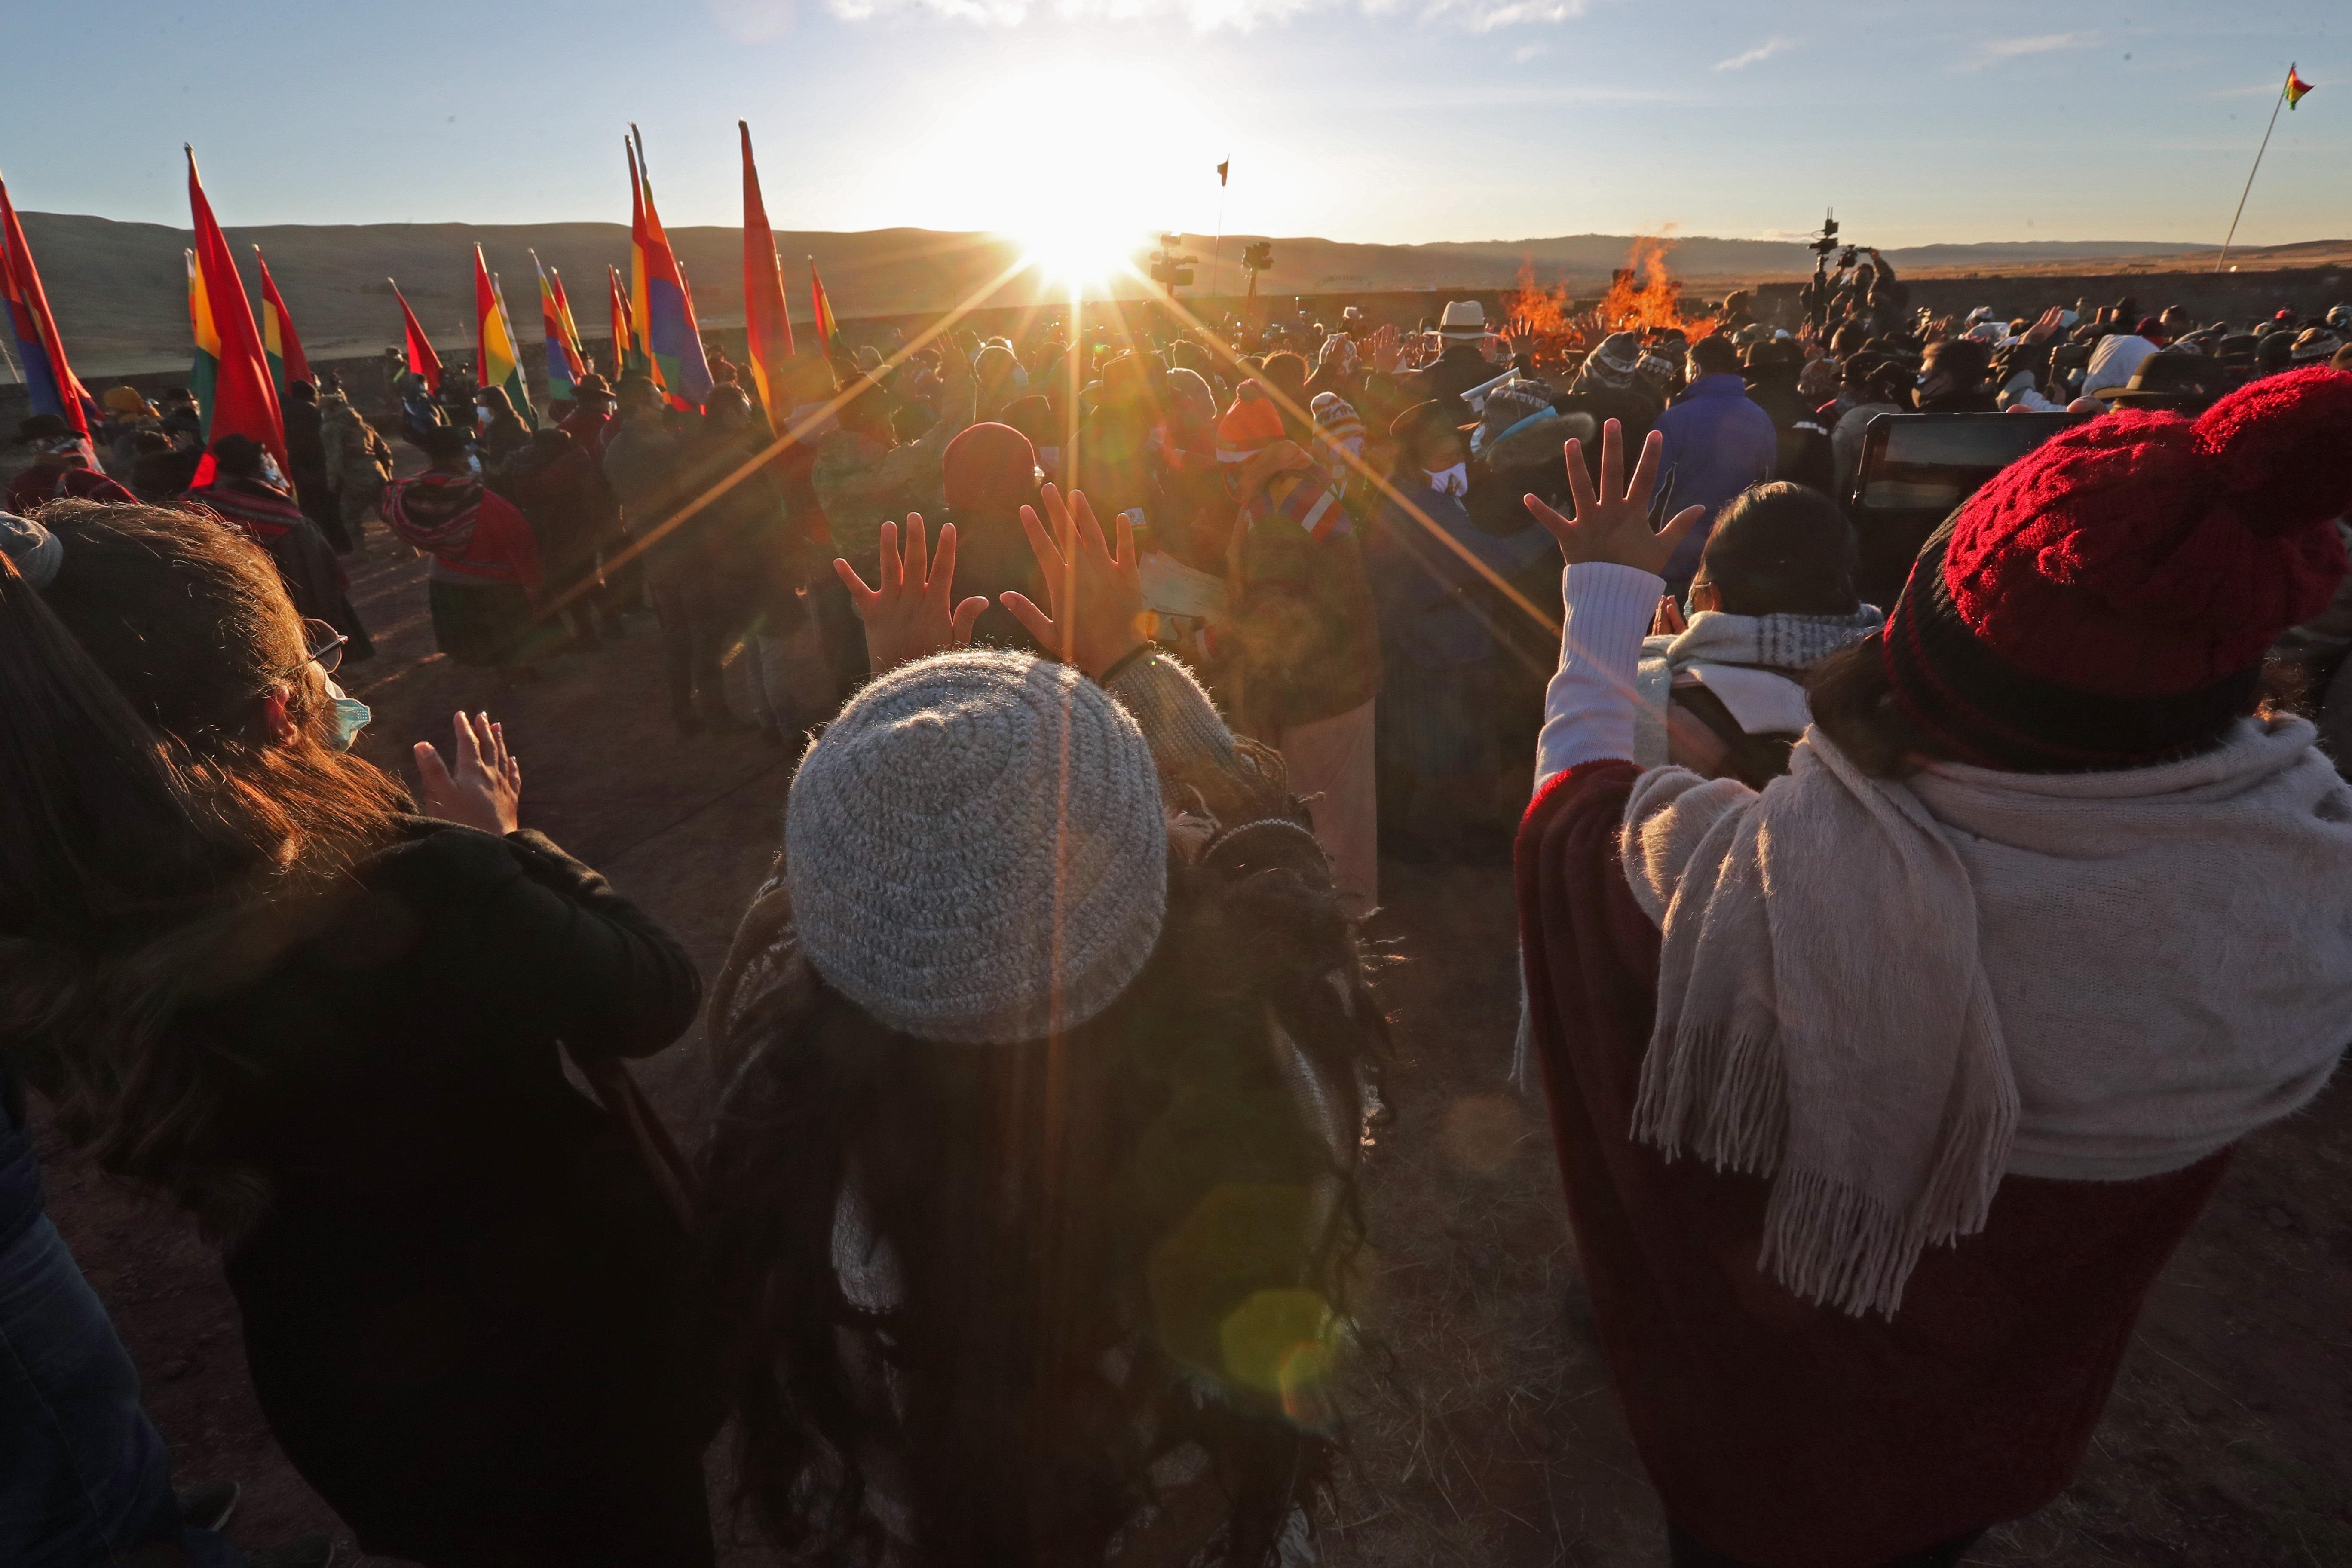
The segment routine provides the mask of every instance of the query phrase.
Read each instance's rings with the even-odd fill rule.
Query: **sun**
[[[1033,213],[1018,225],[1009,226],[1003,231],[1021,246],[1023,264],[1051,280],[1080,287],[1107,283],[1131,268],[1145,238],[1122,223],[1106,220],[1102,214],[1076,205],[1063,210]]]

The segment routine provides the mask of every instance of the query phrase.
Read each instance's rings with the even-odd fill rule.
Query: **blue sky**
[[[2219,240],[2289,58],[2318,89],[2281,121],[2240,234],[2250,244],[2352,235],[2352,9],[2335,0],[1747,4],[1572,0],[576,0],[562,6],[439,0],[364,5],[119,0],[101,8],[26,6],[7,25],[14,90],[0,101],[0,166],[20,207],[185,224],[177,148],[194,141],[215,205],[228,223],[626,219],[622,129],[642,125],[665,217],[674,225],[739,220],[733,121],[751,120],[777,226],[1034,229],[1040,220],[1208,232],[1219,218],[1213,163],[1234,158],[1224,229],[1378,241],[1512,238],[1587,231],[1771,236],[1803,230],[1834,203],[1850,237],[1878,244],[2039,238]]]

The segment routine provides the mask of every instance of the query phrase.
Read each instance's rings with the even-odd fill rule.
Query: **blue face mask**
[[[346,694],[330,680],[328,689],[332,698],[333,750],[349,752],[360,733],[372,720],[372,710],[367,705]]]

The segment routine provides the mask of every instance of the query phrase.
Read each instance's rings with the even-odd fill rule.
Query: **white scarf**
[[[1633,891],[1664,930],[1655,1029],[1643,1065],[1633,1134],[1663,1151],[1771,1178],[1759,1266],[1802,1298],[1893,1315],[1922,1247],[1980,1231],[2002,1173],[2075,1180],[2127,1180],[2185,1167],[2299,1108],[2322,1088],[2352,1032],[2352,795],[2302,721],[2242,721],[2221,748],[2183,762],[2129,771],[2029,775],[1942,763],[1901,784],[1864,776],[1816,729],[1794,748],[1791,774],[1761,793],[1675,768],[1645,773],[1628,801],[1622,849]]]
[[[1635,761],[1644,767],[1660,766],[1668,761],[1667,710],[1673,687],[1684,677],[1714,691],[1746,734],[1801,733],[1811,721],[1803,685],[1773,670],[1803,670],[1883,626],[1885,612],[1866,605],[1843,616],[1771,615],[1748,617],[1718,611],[1699,611],[1682,633],[1644,637],[1636,679]]]

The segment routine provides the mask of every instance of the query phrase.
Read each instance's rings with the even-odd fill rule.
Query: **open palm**
[[[919,513],[908,513],[904,554],[899,551],[898,525],[886,521],[881,526],[877,586],[869,587],[847,561],[836,558],[834,568],[850,594],[866,631],[871,671],[877,674],[906,662],[968,644],[978,618],[989,602],[979,595],[950,605],[953,573],[957,555],[957,530],[952,522],[941,525],[936,558],[927,560],[925,521]]]
[[[1552,533],[1569,564],[1595,562],[1628,565],[1662,576],[1675,550],[1707,514],[1705,507],[1694,506],[1680,511],[1654,532],[1649,524],[1648,509],[1664,445],[1664,434],[1653,431],[1646,439],[1630,483],[1623,479],[1622,427],[1616,419],[1604,423],[1598,492],[1582,458],[1580,440],[1570,439],[1564,448],[1574,515],[1564,516],[1530,493],[1523,499],[1528,510]]]

